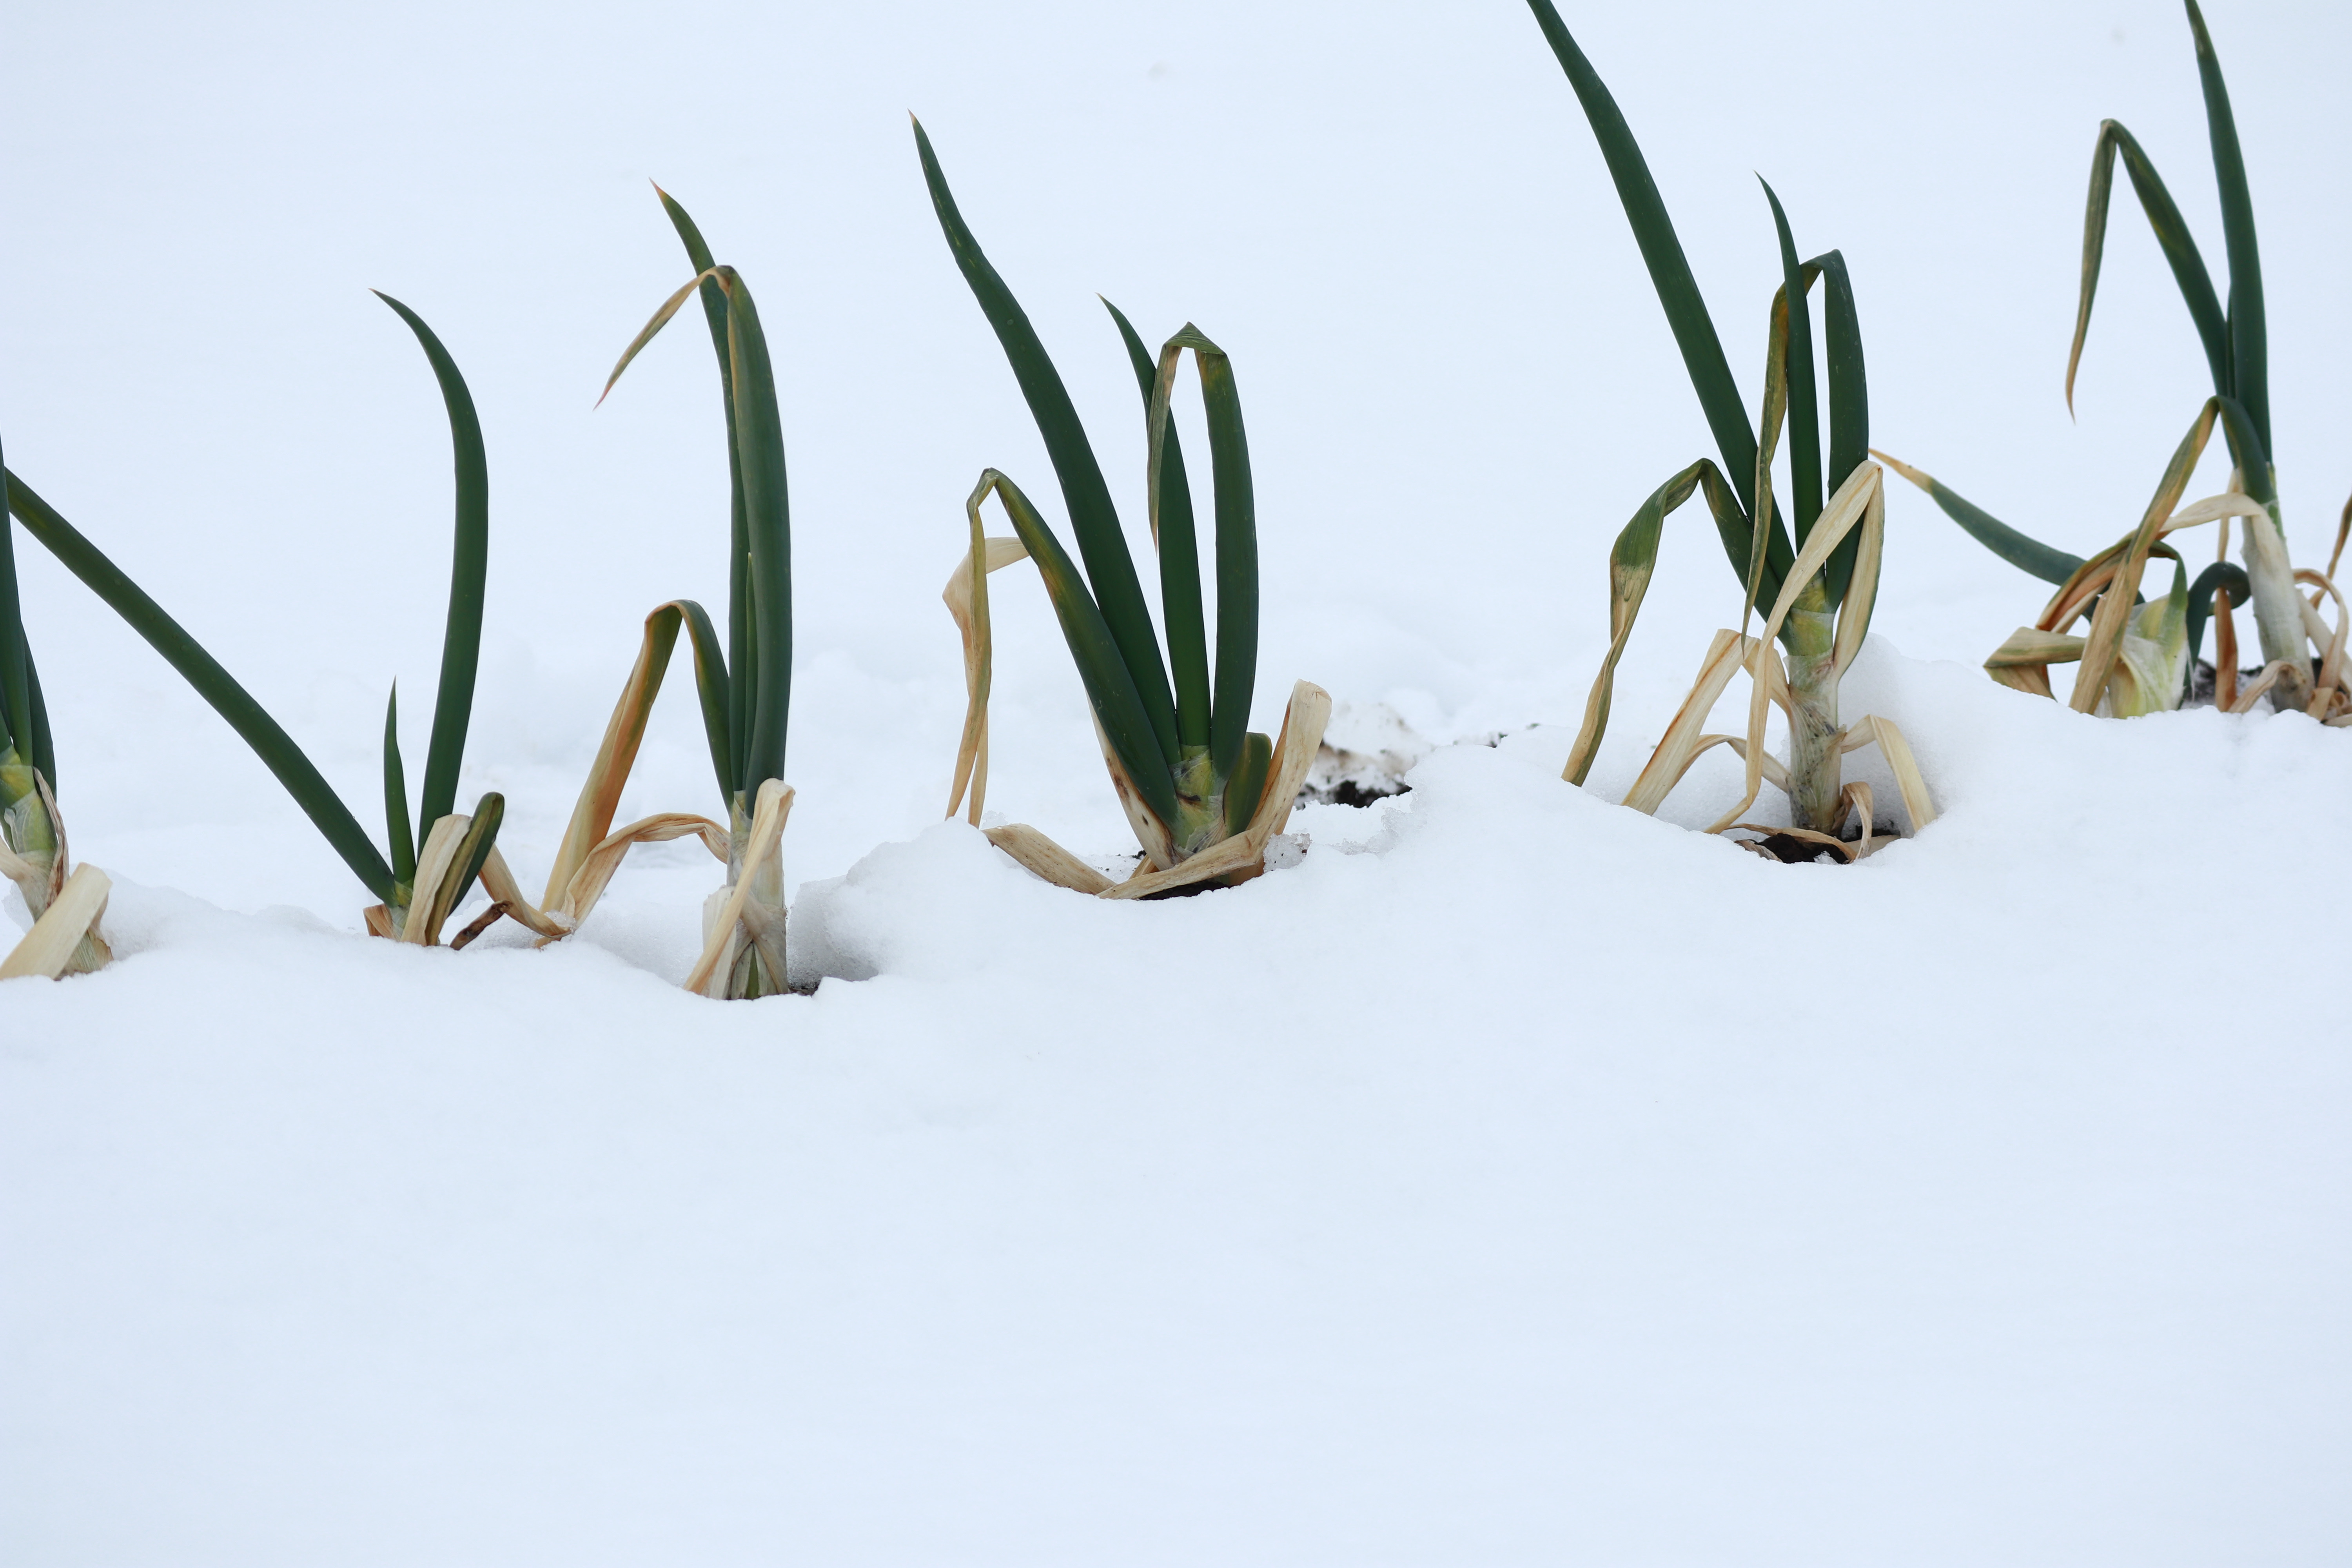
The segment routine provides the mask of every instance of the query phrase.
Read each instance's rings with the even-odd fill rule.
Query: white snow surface
[[[2332,1564],[2352,1525],[2352,1052],[2341,981],[2352,735],[2273,714],[2095,721],[1991,685],[1977,664],[2043,596],[1897,486],[1877,618],[1843,702],[1904,726],[1943,816],[1854,868],[1775,866],[1695,831],[1738,795],[1738,761],[1711,752],[1655,820],[1615,806],[1738,594],[1702,515],[1676,516],[1589,791],[1558,777],[1601,647],[1609,538],[1707,438],[1581,115],[1528,17],[1512,5],[798,7],[698,18],[655,7],[58,8],[14,21],[0,257],[0,426],[9,462],[215,647],[373,824],[383,687],[402,679],[411,784],[421,775],[447,571],[446,430],[422,358],[364,285],[399,294],[448,342],[484,413],[493,482],[490,621],[461,798],[502,789],[518,873],[542,876],[648,607],[678,594],[723,604],[724,468],[707,339],[667,333],[592,415],[604,372],[684,266],[643,180],[658,176],[757,289],[784,383],[799,609],[787,862],[807,995],[720,1005],[679,992],[717,866],[689,842],[638,851],[580,936],[542,952],[505,926],[461,954],[364,940],[352,878],[224,726],[21,531],[16,544],[77,853],[115,877],[109,972],[0,986],[0,1561],[29,1564],[651,1563]],[[2163,3],[2091,6],[1564,8],[1642,138],[1743,383],[1753,391],[1777,260],[1753,169],[1774,180],[1805,249],[1845,251],[1869,341],[1874,440],[2052,542],[2087,552],[2132,524],[2205,389],[2201,357],[2137,209],[2120,196],[2074,425],[2057,395],[2073,309],[2084,146],[2111,114],[2150,147],[2218,270],[2221,255],[2186,25]],[[1140,536],[1139,407],[1095,289],[1159,337],[1192,319],[1232,353],[1249,416],[1265,565],[1260,727],[1297,676],[1330,689],[1372,750],[1428,746],[1392,800],[1300,809],[1304,858],[1239,889],[1140,905],[1045,886],[941,812],[963,697],[955,636],[938,598],[984,463],[1061,510],[1025,409],[936,231],[901,115],[922,113],[971,223],[1052,347]],[[2345,142],[2331,130],[2352,18],[2328,7],[2213,5],[2262,216],[2281,479],[2296,559],[2323,560],[2351,473]],[[1043,596],[1025,570],[1000,574],[992,820],[1030,820],[1088,856],[1132,852]],[[682,660],[622,814],[715,805]]]

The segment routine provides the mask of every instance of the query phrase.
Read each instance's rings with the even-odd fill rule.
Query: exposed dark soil
[[[2185,706],[2209,706],[2213,703],[2217,677],[2216,668],[2210,660],[2200,659],[2197,664]],[[2264,667],[2259,666],[2239,671],[2239,681],[2241,689],[2259,679]],[[2317,679],[2323,662],[2322,658],[2315,657],[2312,660],[2313,679]]]
[[[1384,786],[1377,784],[1367,785],[1353,778],[1342,778],[1334,785],[1324,789],[1310,783],[1301,790],[1299,799],[1306,803],[1333,805],[1360,808],[1369,807],[1378,802],[1411,792],[1412,786],[1401,780],[1392,781]]]

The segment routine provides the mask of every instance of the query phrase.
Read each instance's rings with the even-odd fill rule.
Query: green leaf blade
[[[396,883],[413,884],[416,867],[415,845],[405,795],[404,769],[398,740],[397,689],[395,681],[388,699],[383,741],[383,767],[385,810],[392,871]]]
[[[718,363],[725,419],[730,497],[728,627],[728,656],[722,673],[731,672],[727,730],[731,748],[725,778],[743,778],[757,690],[756,631],[753,622],[751,541],[744,496],[729,334],[727,294],[711,274],[717,264],[699,229],[682,205],[656,184],[655,188],[696,272],[702,279],[699,291]]]
[[[1077,568],[1020,488],[1003,473],[990,469],[982,485],[992,484],[1019,538],[1036,565],[1102,732],[1146,805],[1164,826],[1176,823],[1179,808],[1171,766],[1163,760],[1128,664]]]
[[[2036,578],[2056,585],[2063,585],[2083,568],[2084,559],[2042,543],[2002,522],[1926,473],[1879,452],[1874,455],[1930,496],[1945,514],[1996,555]]]
[[[1167,768],[1175,765],[1180,749],[1173,696],[1143,594],[1106,483],[1066,388],[1024,310],[991,264],[961,216],[927,135],[918,121],[913,127],[927,186],[952,256],[1001,343],[1055,468],[1071,525],[1100,612],[1129,668]]]
[[[730,726],[732,721],[730,673],[716,631],[707,612],[697,601],[682,600],[674,602],[688,631],[706,736],[722,800],[731,800],[738,750],[731,742]]]
[[[53,795],[57,789],[57,774],[53,739],[36,661],[27,647],[26,665],[31,708],[31,755],[35,765],[49,783]]]
[[[1161,585],[1163,624],[1175,699],[1179,747],[1206,746],[1210,740],[1212,700],[1205,617],[1194,510],[1179,437],[1171,421],[1157,426],[1160,439],[1147,479],[1152,484],[1153,524]],[[1148,446],[1155,434],[1152,414],[1158,363],[1123,312],[1105,298],[1102,301],[1117,324],[1139,383],[1146,416]]]
[[[1265,792],[1271,766],[1273,741],[1264,732],[1251,731],[1246,733],[1238,759],[1225,786],[1224,828],[1229,837],[1245,831]]]
[[[245,741],[303,810],[362,883],[384,902],[392,902],[395,887],[391,870],[350,811],[292,739],[181,626],[15,474],[5,473],[8,507],[32,535],[154,647]]]
[[[1808,274],[1800,262],[1786,214],[1775,190],[1759,176],[1773,218],[1781,263],[1787,304],[1786,372],[1790,479],[1789,522],[1796,547],[1801,548],[1821,511],[1823,502],[1819,402],[1816,387]]]
[[[2268,398],[2266,316],[2261,265],[2248,179],[2230,99],[2217,55],[2196,0],[2185,0],[2194,39],[2219,195],[2230,274],[2228,321],[2231,384],[2215,390],[2234,396],[2243,405],[2266,451],[2270,448],[2272,433]]]
[[[1869,457],[1869,405],[1863,341],[1852,282],[1842,253],[1832,249],[1805,265],[1820,273],[1824,291],[1824,341],[1830,429],[1825,488],[1832,495]],[[1832,555],[1826,573],[1830,605],[1843,605],[1853,576],[1861,542],[1856,535]]]
[[[1758,444],[1717,334],[1645,160],[1613,98],[1568,32],[1550,0],[1528,0],[1532,12],[1564,70],[1594,132],[1723,462],[1724,472],[1749,519],[1754,520],[1756,502],[1753,482]],[[1794,553],[1775,518],[1750,522],[1770,527],[1765,585],[1773,597]],[[1750,542],[1744,526],[1736,540],[1727,539],[1727,554],[1744,583],[1749,560]]]
[[[451,578],[439,681],[420,801],[420,818],[427,826],[453,812],[478,677],[488,562],[488,485],[486,455],[478,416],[464,378],[439,339],[415,311],[379,289],[375,293],[409,326],[425,352],[441,390],[451,431],[456,497]]]
[[[755,628],[751,671],[756,699],[737,787],[749,801],[765,780],[784,778],[793,637],[789,501],[783,436],[769,346],[751,289],[735,269],[722,265],[716,270],[728,293],[729,353],[733,368],[735,422],[750,559],[751,617]]]
[[[0,519],[0,747],[20,745],[36,768],[42,767],[39,759],[34,755],[31,655],[22,619],[18,581],[14,556],[13,530]]]
[[[2216,590],[2226,592],[2234,608],[2250,607],[2252,597],[2252,583],[2242,567],[2234,563],[2221,560],[2207,566],[2189,588],[2186,610],[2186,634],[2192,676],[2194,666],[2202,656],[2202,644],[2207,626],[2214,614]]]
[[[2096,142],[2086,210],[2077,319],[2069,354],[2065,387],[2070,411],[2077,370],[2084,347],[2101,263],[2115,161],[2121,159],[2205,350],[2216,394],[2229,395],[2234,376],[2230,344],[2230,327],[2199,247],[2160,175],[2137,142],[2118,121],[2103,121]]]
[[[1253,477],[1242,408],[1229,356],[1189,324],[1169,346],[1181,342],[1194,350],[1200,374],[1211,447],[1214,498],[1218,598],[1214,689],[1210,751],[1213,766],[1220,776],[1229,774],[1240,761],[1255,686],[1259,630],[1259,576]]]

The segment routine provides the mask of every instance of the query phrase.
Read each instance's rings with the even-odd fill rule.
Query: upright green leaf
[[[1800,262],[1785,212],[1773,188],[1759,175],[1772,214],[1782,266],[1787,313],[1786,376],[1791,491],[1788,500],[1789,521],[1795,544],[1801,547],[1822,509],[1823,499],[1819,407],[1815,384],[1812,332],[1808,297],[1810,278]]]
[[[738,453],[751,560],[751,600],[755,626],[753,657],[756,701],[738,788],[748,801],[765,780],[784,778],[793,650],[789,507],[782,430],[769,348],[749,286],[733,268],[721,265],[716,270],[728,293],[729,356],[732,366]]]
[[[1177,763],[1180,747],[1173,698],[1142,591],[1107,485],[1063,382],[1021,307],[963,221],[926,134],[918,121],[913,129],[927,185],[952,255],[1003,347],[1055,469],[1075,536],[1103,617],[1131,672],[1166,767]]]
[[[488,488],[486,458],[478,415],[462,375],[437,337],[411,309],[378,289],[375,293],[411,328],[429,360],[444,397],[453,441],[456,500],[452,569],[440,678],[420,803],[420,819],[426,828],[452,812],[477,681],[488,559]]]
[[[726,732],[730,745],[729,763],[722,772],[722,795],[731,792],[726,779],[742,779],[756,697],[755,624],[751,605],[751,553],[744,500],[729,338],[726,293],[712,275],[716,263],[699,230],[682,205],[656,184],[657,194],[701,281],[699,290],[718,363],[725,419],[730,496],[728,657],[720,674],[730,677]]]
[[[395,882],[390,868],[350,812],[303,752],[278,724],[180,625],[11,471],[5,475],[8,507],[36,539],[152,646],[232,727],[275,775],[362,884],[386,903],[393,901]]]
[[[1263,732],[1252,731],[1246,733],[1238,762],[1226,783],[1224,824],[1227,836],[1238,836],[1246,829],[1265,792],[1272,757],[1272,739]]]
[[[735,486],[743,501],[745,611],[732,628],[743,662],[730,669],[720,657],[706,615],[696,605],[691,616],[707,731],[720,774],[721,795],[730,808],[756,795],[759,784],[782,776],[789,711],[792,637],[789,505],[780,413],[767,344],[748,285],[732,268],[721,264],[698,274],[667,298],[624,352],[606,382],[606,395],[636,356],[700,288],[715,281],[727,298],[727,384],[730,398],[730,440]],[[747,685],[759,689],[756,702],[740,695]],[[738,727],[738,715],[749,715],[750,736]]]
[[[394,879],[400,883],[413,883],[416,867],[415,845],[405,795],[404,770],[398,738],[396,680],[388,698],[383,742],[383,765],[384,797],[391,862]]]
[[[2267,392],[2266,318],[2259,254],[2248,182],[2229,97],[2216,53],[2196,0],[2185,0],[2193,33],[2220,200],[2230,272],[2229,322],[2231,382],[2215,391],[2232,395],[2243,405],[2265,450],[2270,450],[2272,435]]]
[[[1228,355],[1190,323],[1162,345],[1150,416],[1154,444],[1150,471],[1157,483],[1176,374],[1182,350],[1192,349],[1201,379],[1211,448],[1214,489],[1219,605],[1215,674],[1210,745],[1211,765],[1220,778],[1230,773],[1239,758],[1255,683],[1258,625],[1258,580],[1253,481],[1242,411]]]
[[[37,758],[32,757],[32,682],[29,650],[22,621],[21,602],[13,551],[13,531],[0,520],[0,747],[19,746],[36,768],[47,774]]]
[[[1842,253],[1833,249],[1806,263],[1807,273],[1819,272],[1824,289],[1824,337],[1830,426],[1825,487],[1832,495],[1869,457],[1868,396],[1863,344],[1853,286]],[[1857,537],[1840,546],[1831,558],[1826,573],[1830,605],[1842,605],[1852,579],[1861,539]]]
[[[5,515],[0,515],[0,752],[14,748],[46,780],[54,795],[58,787],[55,758],[35,663],[23,626],[20,593],[14,557],[13,532]]]
[[[1174,686],[1180,746],[1207,746],[1210,739],[1212,701],[1203,602],[1193,505],[1178,436],[1171,423],[1167,428],[1150,504],[1152,531],[1159,560],[1166,643]],[[1150,436],[1150,414],[1157,374],[1156,361],[1122,312],[1105,298],[1103,302],[1116,322],[1139,382],[1147,419],[1147,444]]]
[[[1758,445],[1719,340],[1657,188],[1621,110],[1567,30],[1549,0],[1529,0],[1531,9],[1566,73],[1592,128],[1722,459],[1724,472],[1748,519],[1756,514],[1753,483]],[[1773,602],[1794,552],[1774,519],[1758,520],[1772,531],[1768,544],[1763,601]],[[1751,553],[1748,526],[1722,528],[1727,556],[1744,578]]]
[[[37,664],[27,647],[26,665],[31,704],[31,757],[36,766],[48,781],[54,795],[57,787],[57,772],[52,736],[37,670]]]

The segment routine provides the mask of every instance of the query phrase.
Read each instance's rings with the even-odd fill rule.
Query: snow
[[[682,592],[717,604],[724,488],[707,350],[667,336],[591,416],[610,358],[683,273],[642,179],[657,174],[758,289],[785,374],[801,602],[787,864],[810,995],[718,1005],[679,993],[716,867],[690,843],[639,850],[577,939],[536,952],[509,926],[456,955],[361,939],[358,888],[229,734],[19,534],[76,850],[116,879],[107,973],[0,985],[0,1538],[9,1563],[2328,1563],[2352,1525],[2352,1056],[2338,984],[2352,741],[2296,716],[2088,718],[1992,685],[1976,666],[2042,595],[1898,489],[1877,619],[1843,703],[1904,726],[1942,817],[1853,868],[1774,866],[1694,831],[1738,796],[1737,760],[1710,752],[1655,820],[1615,807],[1738,593],[1700,515],[1675,518],[1589,792],[1557,777],[1601,649],[1608,538],[1706,435],[1570,96],[1515,8],[1188,6],[1181,16],[1068,5],[743,18],[744,91],[712,93],[709,42],[652,11],[413,10],[398,21],[56,11],[19,26],[0,319],[8,460],[207,639],[370,819],[383,684],[430,690],[446,565],[446,437],[422,361],[362,286],[399,293],[448,341],[482,405],[493,473],[491,623],[463,795],[503,789],[517,873],[542,876],[648,607]],[[1751,165],[1774,179],[1804,245],[1843,247],[1861,288],[1878,443],[2077,552],[2128,528],[2202,392],[2201,364],[2154,248],[2121,204],[2074,426],[2058,403],[2086,142],[2104,113],[2133,126],[2219,258],[2185,26],[2165,5],[1911,16],[1568,14],[1645,142],[1747,386],[1773,264]],[[930,224],[900,111],[921,111],[971,221],[1055,352],[1136,525],[1136,401],[1093,289],[1161,333],[1192,318],[1232,352],[1250,416],[1267,567],[1260,712],[1304,676],[1344,703],[1334,746],[1412,762],[1406,795],[1296,813],[1304,857],[1241,889],[1152,904],[1095,902],[1039,883],[942,811],[963,694],[954,632],[938,599],[982,463],[1051,494],[1026,415]],[[2348,149],[2317,133],[2352,19],[2284,7],[2215,11],[2263,212],[2283,484],[2296,558],[2323,557],[2351,473],[2341,279]],[[1001,574],[992,810],[1097,856],[1131,849],[1034,578]],[[712,805],[682,668],[622,813]],[[1760,120],[1734,88],[1762,69],[1844,85]]]

